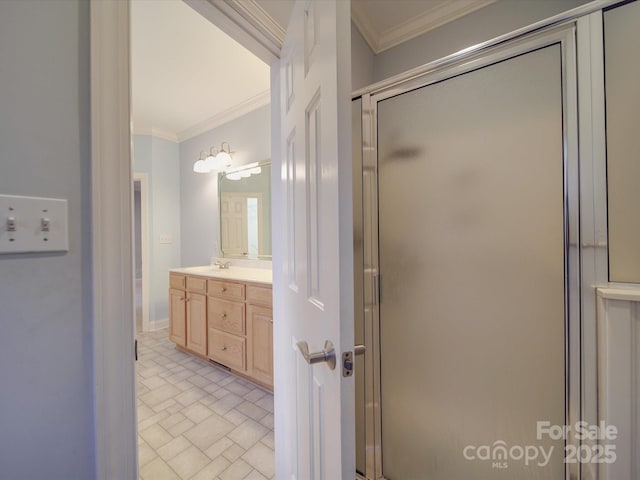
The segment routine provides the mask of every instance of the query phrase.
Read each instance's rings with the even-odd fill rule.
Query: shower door
[[[375,305],[370,365],[376,372],[376,385],[369,388],[371,403],[379,408],[367,420],[375,442],[367,460],[366,477],[402,480],[564,479],[569,467],[563,462],[565,445],[573,439],[550,434],[549,428],[565,426],[575,415],[572,403],[578,395],[569,382],[570,365],[580,364],[570,353],[569,328],[579,322],[579,298],[568,293],[578,285],[575,245],[577,165],[575,153],[575,87],[572,28],[535,35],[468,60],[365,98],[377,147],[363,162],[377,171],[375,184],[364,185],[366,204],[377,206],[365,218],[369,231],[377,222],[377,235],[365,253],[369,306]]]

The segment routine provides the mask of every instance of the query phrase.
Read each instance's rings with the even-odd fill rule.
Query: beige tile
[[[200,402],[196,402],[183,409],[183,414],[192,421],[197,424],[214,413],[211,410],[201,403]]]
[[[160,412],[168,409],[177,403],[173,398],[170,398],[153,407],[154,412]]]
[[[150,391],[140,396],[140,399],[146,404],[152,408],[157,405],[171,398],[180,393],[180,390],[175,387],[176,386],[170,384],[166,384],[156,389]]]
[[[183,434],[186,438],[203,451],[207,450],[211,445],[223,437],[234,429],[234,425],[216,414],[213,414]]]
[[[192,385],[192,388],[181,393],[176,396],[175,399],[184,406],[188,406],[197,401],[206,395],[201,389]]]
[[[147,387],[152,390],[167,384],[167,383],[164,379],[159,376],[152,376],[154,377],[145,378],[141,379],[141,383],[145,385]]]
[[[228,468],[231,465],[230,462],[223,457],[218,457],[212,461],[195,475],[190,480],[213,480],[218,475]]]
[[[237,426],[241,424],[245,421],[246,421],[248,417],[235,409],[232,409],[224,415],[224,418],[231,422],[232,423]]]
[[[150,447],[156,450],[167,443],[173,439],[173,438],[167,431],[157,424],[154,424],[146,429],[139,432],[140,436],[148,443]]]
[[[170,428],[185,420],[187,418],[180,412],[172,414],[159,422],[160,426],[168,430]],[[181,405],[181,410],[183,408]]]
[[[186,418],[179,423],[178,423],[167,429],[167,430],[173,437],[177,437],[190,429],[196,424],[190,420]]]
[[[152,448],[142,439],[138,444],[138,460],[140,468],[141,468],[152,460],[157,457],[156,451]]]
[[[235,407],[235,411],[236,410],[249,417],[257,421],[259,421],[266,416],[268,412],[262,408],[249,401],[245,401]]]
[[[194,375],[192,376],[187,378],[186,380],[198,387],[200,388],[204,388],[206,386],[210,385],[212,382],[208,379],[200,375]]]
[[[179,476],[159,457],[156,458],[140,469],[140,475],[143,480],[181,480]]]
[[[230,447],[223,452],[223,456],[231,462],[233,463],[245,453],[245,449],[234,443],[232,443]]]
[[[273,450],[275,447],[274,437],[274,433],[271,429],[266,435],[261,438],[261,442]]]
[[[138,422],[142,421],[152,416],[156,413],[148,406],[142,402],[139,402],[137,410],[137,418]]]
[[[252,471],[252,467],[242,460],[237,460],[239,461],[234,462],[230,467],[218,476],[222,480],[242,480]]]
[[[266,396],[262,398],[255,402],[255,404],[271,413],[274,413],[273,396],[271,395],[266,395]]]
[[[228,438],[224,437],[212,444],[205,452],[212,460],[222,455],[222,453],[235,443]]]
[[[180,453],[167,462],[173,470],[175,470],[182,479],[187,480],[189,479],[212,461],[209,458],[197,448],[193,446],[191,446]]]
[[[233,393],[229,393],[220,399],[211,406],[212,410],[218,414],[223,415],[233,408],[240,404],[244,401],[241,397]]]
[[[260,388],[255,388],[245,395],[244,396],[245,400],[252,401],[250,402],[255,402],[263,397],[268,394],[263,390]]]
[[[252,389],[244,385],[237,381],[233,381],[235,382],[231,382],[225,386],[225,388],[233,393],[237,394],[235,395],[243,396],[249,393]]]
[[[250,474],[243,479],[244,480],[270,480],[268,479],[272,477],[266,477],[262,475],[259,471],[255,470],[253,470],[253,471],[249,473]]]
[[[166,411],[161,411],[149,417],[144,420],[138,422],[138,429],[141,430],[147,429],[149,427],[158,423],[168,417],[169,413]]]
[[[260,420],[260,423],[266,427],[271,430],[273,430],[274,426],[274,415],[272,414],[268,414]]]
[[[242,447],[247,449],[260,440],[268,431],[268,429],[251,419],[250,418],[231,432],[227,436]]]
[[[274,451],[259,441],[242,455],[242,459],[269,479],[271,477],[275,474],[274,457]]]
[[[193,445],[182,436],[173,439],[163,446],[157,449],[157,453],[163,460],[167,461],[173,458],[191,446]]]

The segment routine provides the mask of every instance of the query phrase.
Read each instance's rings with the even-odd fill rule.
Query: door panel
[[[331,371],[326,362],[312,365],[305,362],[298,343],[307,341],[309,352],[321,352],[326,341],[332,342],[339,363],[342,350],[353,350],[353,223],[351,206],[350,55],[350,1],[298,1],[294,5],[276,76],[280,84],[279,97],[279,149],[282,153],[274,153],[274,231],[281,232],[286,241],[281,245],[274,245],[274,313],[276,472],[277,478],[309,480],[352,478],[355,470],[354,451],[354,394],[353,377],[343,378],[340,365]]]
[[[381,395],[383,474],[388,479],[436,480],[564,478],[563,442],[537,438],[537,421],[565,425],[565,240],[562,70],[560,45],[555,44],[379,102],[378,115]],[[544,467],[508,457],[504,466],[478,458],[476,447],[512,446],[553,448],[553,455]]]

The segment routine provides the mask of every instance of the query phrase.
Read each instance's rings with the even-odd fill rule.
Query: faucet
[[[230,263],[230,261],[224,262],[219,261],[215,261],[214,265],[218,267],[220,269],[229,269]]]

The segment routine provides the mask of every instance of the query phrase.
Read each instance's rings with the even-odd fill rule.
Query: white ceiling
[[[132,115],[134,132],[159,136],[175,141],[183,141],[248,112],[269,102],[269,67],[181,0],[132,0]],[[371,48],[376,54],[483,7],[498,0],[352,0],[352,19]],[[286,29],[294,0],[227,0],[239,4],[256,18],[267,19]]]
[[[270,67],[260,60],[183,2],[179,0],[132,0],[132,117],[134,133],[151,134],[175,141],[181,141],[201,133],[261,105],[269,104]]]

